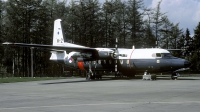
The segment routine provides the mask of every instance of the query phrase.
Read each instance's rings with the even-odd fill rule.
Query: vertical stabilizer
[[[54,21],[54,25],[53,40],[53,45],[64,44],[62,43],[66,42],[66,38],[64,33],[63,30],[61,22],[61,19],[58,19]]]

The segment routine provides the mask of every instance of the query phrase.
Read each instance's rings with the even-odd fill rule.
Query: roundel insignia
[[[73,59],[74,58],[70,58],[68,59],[70,64],[71,62],[72,64]]]

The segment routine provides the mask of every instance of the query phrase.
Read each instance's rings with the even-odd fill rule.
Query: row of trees
[[[160,5],[162,1],[158,2],[157,8],[146,8],[143,3],[143,0],[129,0],[122,2],[119,0],[108,0],[100,4],[98,0],[88,0],[72,1],[68,4],[67,1],[53,0],[8,0],[6,1],[0,0],[0,42],[10,41],[15,42],[33,43],[42,44],[52,44],[53,21],[58,18],[62,19],[66,35],[69,42],[91,47],[114,47],[115,38],[119,38],[119,47],[128,48],[134,45],[137,48],[156,47],[160,47],[168,49],[189,49],[187,50],[178,52],[174,52],[175,55],[184,58],[186,58],[194,62],[192,69],[196,71],[199,70],[199,64],[200,62],[198,57],[199,47],[200,24],[196,28],[194,37],[191,37],[188,28],[185,33],[183,29],[179,28],[179,24],[170,22],[165,13],[160,11]],[[30,48],[14,48],[0,46],[1,54],[1,68],[7,68],[7,71],[17,76],[29,76],[30,72]],[[34,67],[35,75],[42,76],[46,75],[50,76],[56,73],[61,74],[63,66],[61,65],[49,63],[50,52],[46,51],[35,50],[34,55]]]

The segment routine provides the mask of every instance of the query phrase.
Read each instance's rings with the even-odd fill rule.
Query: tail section
[[[63,29],[61,22],[61,19],[58,19],[54,21],[54,25],[53,40],[53,45],[65,44],[63,43],[66,42],[65,32],[64,34]]]
[[[56,45],[60,46],[58,45],[63,46],[78,47],[85,47],[80,45],[69,43],[68,43],[66,38],[65,35],[61,22],[61,19],[58,19],[54,21],[54,25],[53,38],[53,45],[56,46]]]
[[[61,23],[61,19],[58,19],[54,21],[54,25],[53,38],[53,46],[57,46],[61,45],[59,46],[64,46],[65,41],[66,43],[66,38],[64,32],[63,33],[63,28]],[[57,61],[63,61],[67,56],[67,55],[66,51],[59,50],[57,51],[51,51],[51,55],[50,60]]]
[[[73,47],[85,47],[83,46],[77,45],[75,44],[67,43],[63,28],[61,23],[61,19],[58,19],[54,21],[54,25],[53,38],[53,46],[64,46],[68,47],[66,46],[70,47],[68,46]],[[70,52],[69,54],[64,50],[53,50],[55,51],[51,51],[51,55],[50,60],[62,62],[64,62],[65,64],[66,60],[67,60],[71,58],[71,56],[76,52]]]

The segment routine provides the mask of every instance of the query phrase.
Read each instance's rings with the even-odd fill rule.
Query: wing
[[[69,51],[84,52],[96,53],[98,52],[95,48],[81,47],[77,47],[63,46],[48,45],[38,44],[34,44],[20,43],[16,43],[6,42],[1,44],[5,45],[16,46],[29,47],[36,48],[45,49],[52,50],[56,51],[54,50],[58,51],[56,50],[60,51],[58,50]]]
[[[80,46],[65,46],[51,45],[35,44],[20,43],[16,43],[6,42],[1,44],[4,44],[2,45],[16,46],[29,47],[36,48],[53,51],[62,51],[73,52],[71,51],[79,52],[77,56],[85,57],[83,58],[89,60],[106,59],[114,59],[113,55],[111,55],[113,52],[112,47],[111,49],[107,48],[106,50],[103,50],[96,48],[97,49],[93,48],[86,47]]]

